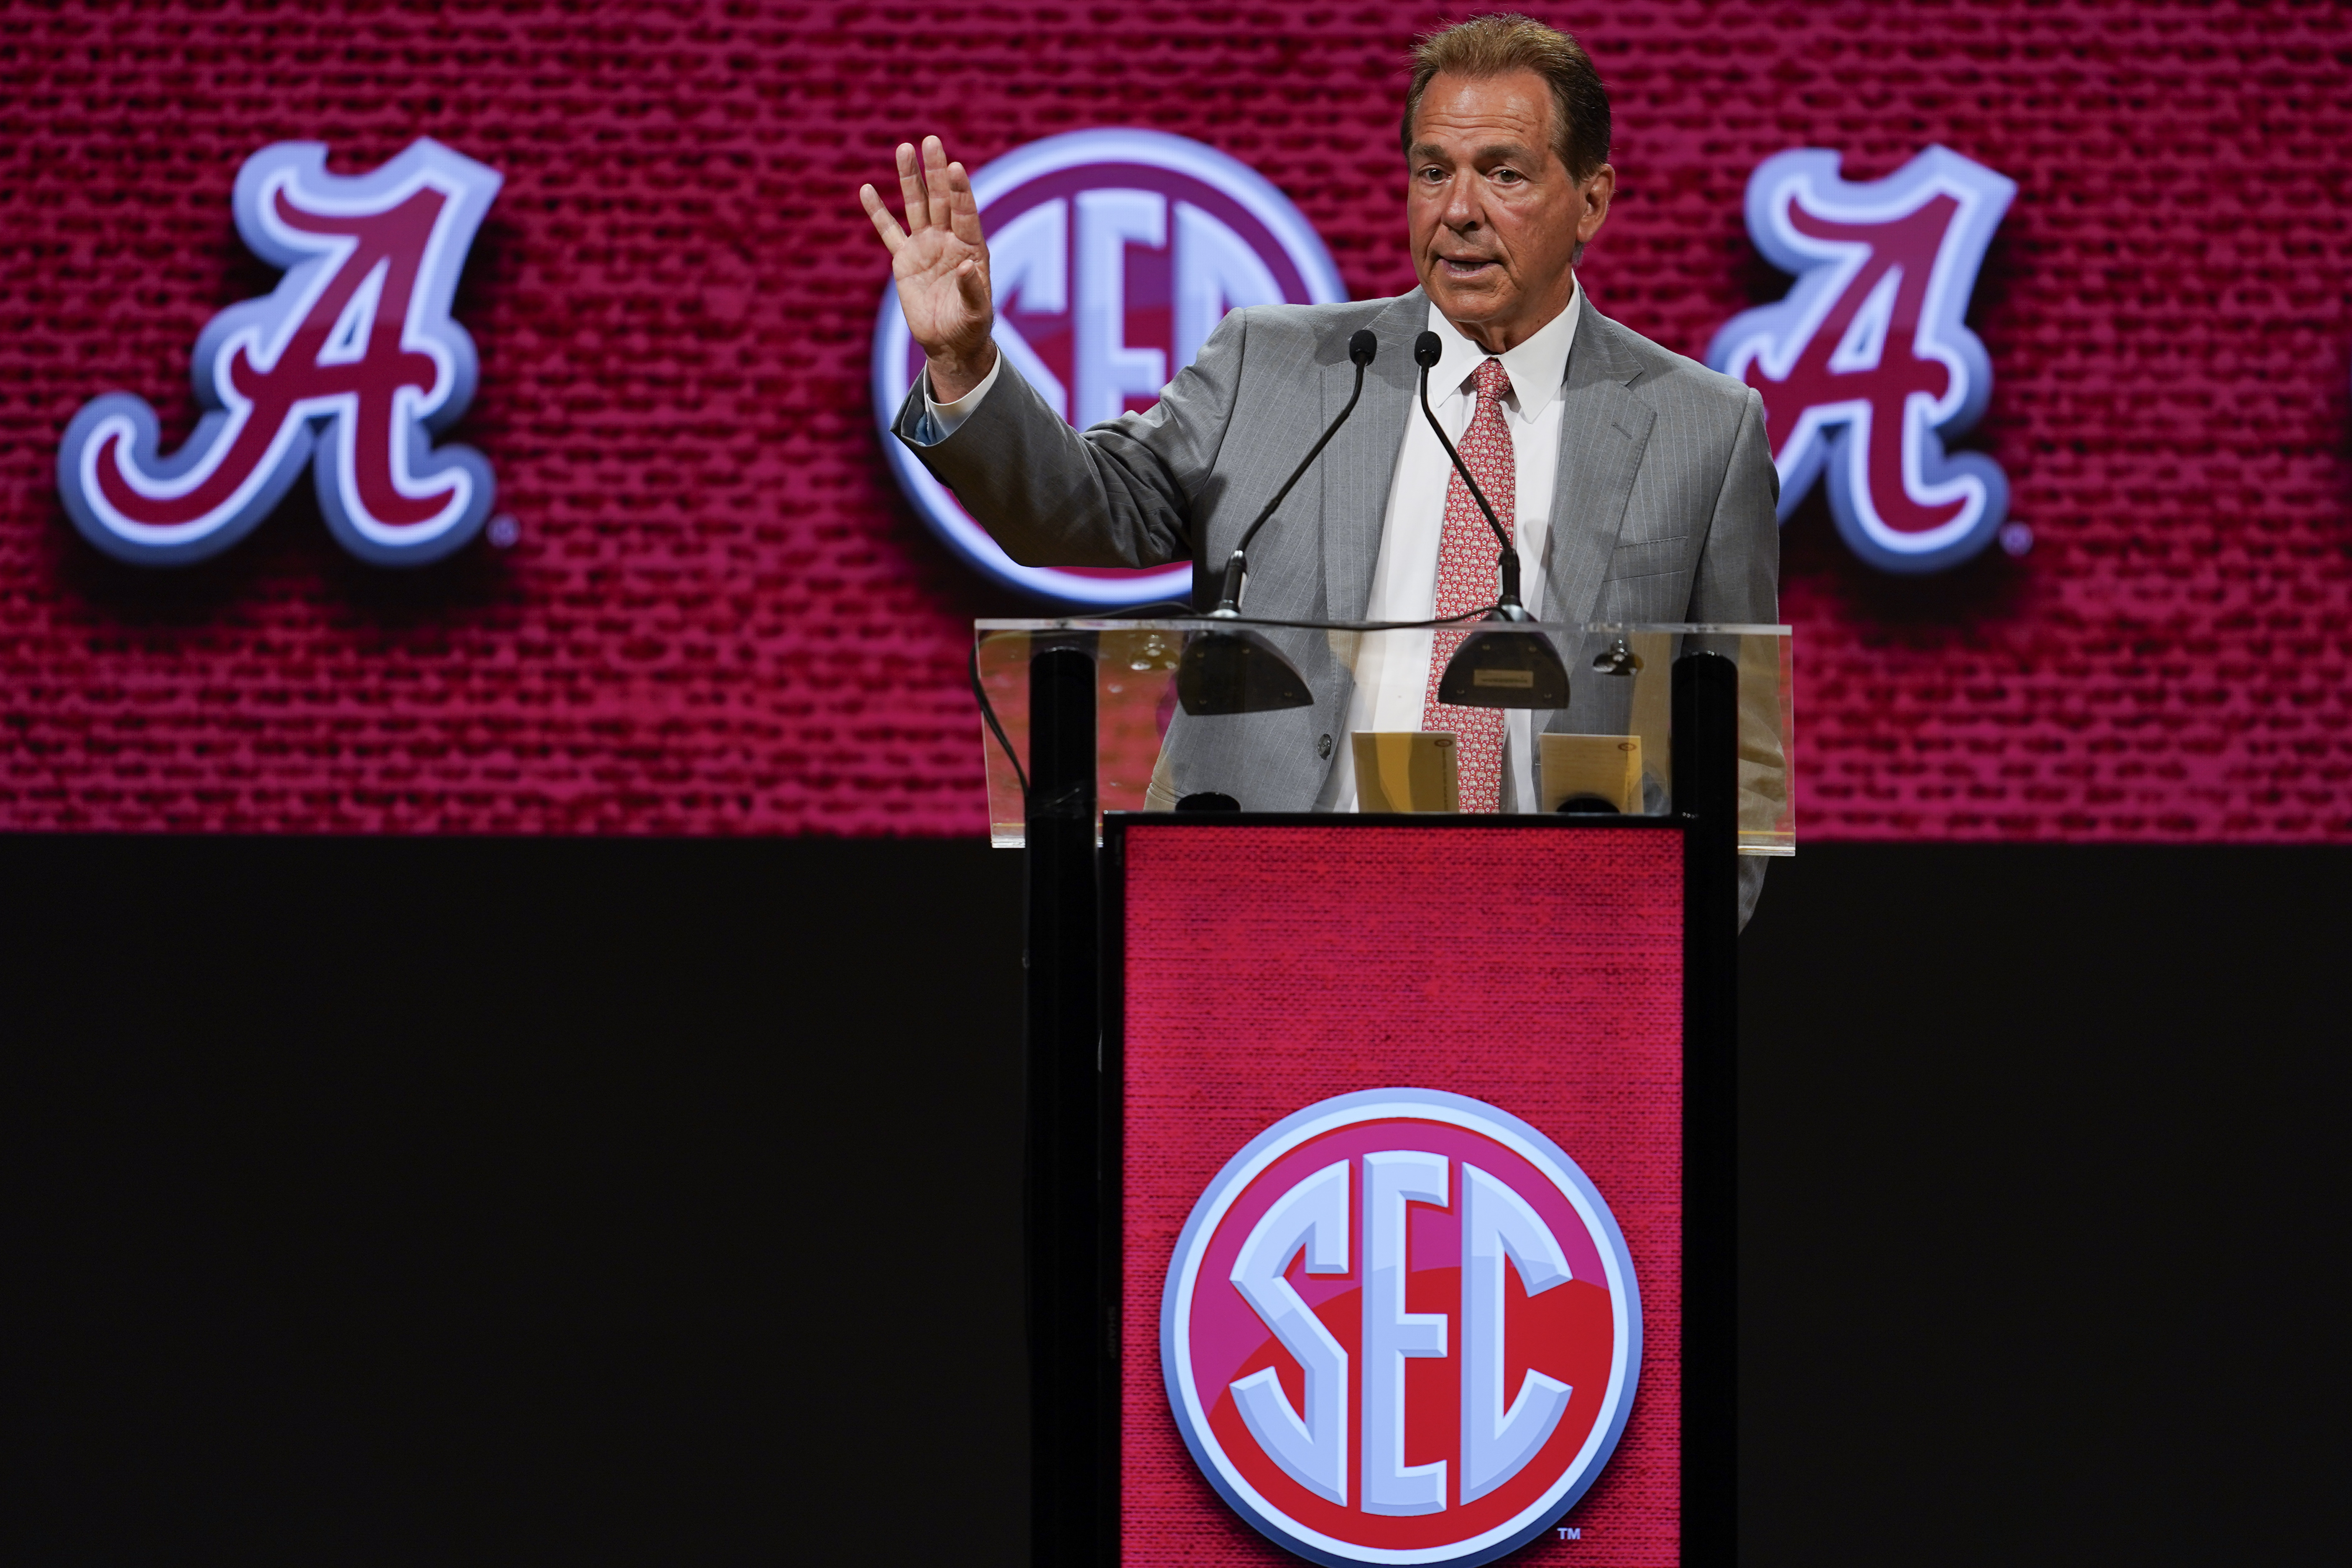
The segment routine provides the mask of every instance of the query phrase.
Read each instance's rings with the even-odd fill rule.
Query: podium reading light
[[[1592,668],[1597,672],[1618,678],[1630,678],[1643,668],[1643,660],[1632,651],[1625,637],[1619,635],[1613,638],[1609,647],[1594,658]]]
[[[1532,709],[1565,707],[1570,700],[1569,677],[1551,641],[1539,631],[1481,629],[1469,633],[1450,659],[1439,683],[1438,700],[1450,705]],[[1434,416],[1428,398],[1428,373],[1442,358],[1443,347],[1437,333],[1424,331],[1416,341],[1414,357],[1420,368],[1420,402],[1429,425],[1499,542],[1501,591],[1498,604],[1486,618],[1487,626],[1531,620],[1520,601],[1520,561],[1509,533],[1499,521]]]
[[[1313,699],[1305,680],[1269,639],[1248,628],[1218,628],[1193,634],[1182,656],[1176,677],[1180,701],[1188,716],[1218,715],[1284,710],[1312,705]],[[1355,368],[1354,386],[1347,405],[1244,532],[1223,574],[1219,604],[1208,617],[1213,620],[1236,620],[1244,583],[1248,546],[1353,411],[1360,395],[1366,370],[1376,356],[1378,340],[1370,330],[1358,330],[1349,341],[1349,356]]]

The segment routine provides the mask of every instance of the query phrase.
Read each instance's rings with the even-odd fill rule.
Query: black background
[[[9,1322],[0,1363],[0,1554],[16,1563],[1020,1563],[1025,1504],[1019,1285],[1020,857],[969,842],[490,840],[0,837],[0,1260]],[[1743,1560],[1754,1564],[2334,1561],[2345,1440],[2344,1334],[2346,849],[1815,845],[1777,866],[1743,947]],[[1575,1545],[1538,1544],[1525,1560],[1574,1562]]]

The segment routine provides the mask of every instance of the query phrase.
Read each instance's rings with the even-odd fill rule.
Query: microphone
[[[1359,329],[1349,340],[1349,356],[1355,368],[1354,388],[1347,404],[1281,487],[1248,526],[1233,553],[1223,573],[1219,603],[1211,616],[1222,618],[1237,616],[1246,570],[1245,553],[1249,544],[1349,416],[1360,397],[1366,370],[1377,355],[1378,339],[1370,329]],[[1433,334],[1423,334],[1433,342]]]
[[[1192,716],[1252,713],[1309,706],[1314,699],[1304,679],[1273,642],[1249,627],[1214,627],[1188,636],[1175,680],[1183,711]],[[1247,547],[1352,413],[1361,395],[1366,369],[1374,361],[1379,342],[1369,329],[1356,331],[1349,341],[1349,355],[1355,367],[1354,385],[1348,403],[1245,531],[1224,568],[1219,602],[1208,619],[1236,620],[1245,577]]]
[[[1456,647],[1439,679],[1438,701],[1455,706],[1541,709],[1566,708],[1570,699],[1567,670],[1548,636],[1536,629],[1505,629],[1491,623],[1532,621],[1520,598],[1520,560],[1510,534],[1501,524],[1431,408],[1428,391],[1429,373],[1443,358],[1443,342],[1434,331],[1423,331],[1415,342],[1414,357],[1420,368],[1420,400],[1426,420],[1500,544],[1501,593],[1496,607],[1487,616],[1488,626],[1469,632]]]
[[[1443,343],[1435,331],[1424,331],[1416,340],[1413,357],[1420,367],[1420,402],[1428,423],[1477,507],[1495,533],[1502,549],[1498,561],[1503,586],[1495,619],[1517,621],[1530,618],[1520,602],[1520,560],[1509,531],[1503,527],[1433,412],[1429,400],[1428,374],[1443,358]]]

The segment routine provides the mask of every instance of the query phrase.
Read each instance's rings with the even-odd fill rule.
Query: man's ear
[[[1614,191],[1615,176],[1613,166],[1604,163],[1584,182],[1582,191],[1586,204],[1578,226],[1579,247],[1593,239],[1606,219]]]

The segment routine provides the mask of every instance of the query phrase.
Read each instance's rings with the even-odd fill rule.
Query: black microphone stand
[[[1177,671],[1178,697],[1186,714],[1195,716],[1250,713],[1310,706],[1314,699],[1303,678],[1270,639],[1244,626],[1215,626],[1190,636]],[[1213,621],[1238,622],[1250,543],[1351,415],[1361,395],[1366,370],[1375,358],[1379,342],[1371,330],[1357,330],[1349,342],[1349,355],[1355,367],[1354,387],[1346,405],[1246,529],[1223,573],[1219,602],[1207,618]]]
[[[1429,401],[1429,373],[1443,357],[1442,342],[1434,331],[1424,331],[1417,338],[1414,357],[1420,368],[1419,400],[1427,422],[1478,509],[1495,534],[1502,550],[1498,561],[1501,583],[1500,600],[1488,619],[1517,622],[1532,619],[1521,602],[1521,563],[1510,532],[1503,527],[1433,413]]]
[[[1236,618],[1246,570],[1246,552],[1250,543],[1351,415],[1361,395],[1366,370],[1376,357],[1378,337],[1367,328],[1354,332],[1349,342],[1349,355],[1355,367],[1354,385],[1348,403],[1272,498],[1251,522],[1229,559],[1222,577],[1220,599],[1211,616],[1217,618]]]
[[[1475,630],[1464,638],[1440,678],[1439,700],[1450,705],[1541,709],[1567,707],[1570,687],[1565,667],[1549,638],[1538,630]],[[1429,372],[1443,357],[1443,342],[1434,331],[1423,331],[1415,342],[1414,358],[1420,368],[1420,403],[1428,424],[1499,543],[1500,596],[1486,623],[1525,623],[1534,619],[1521,601],[1521,562],[1510,532],[1504,528],[1433,413],[1428,395]]]

